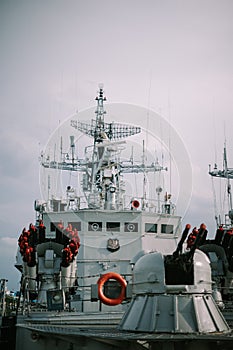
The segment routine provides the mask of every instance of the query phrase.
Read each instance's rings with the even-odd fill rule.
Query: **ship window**
[[[60,222],[50,222],[50,231],[53,232],[57,230],[58,228],[58,224],[59,226]]]
[[[161,227],[161,233],[166,234],[173,234],[173,225],[167,224],[162,224]]]
[[[68,244],[68,237],[64,234],[63,233],[63,229],[61,229],[60,230],[59,225],[61,225],[61,222],[50,222],[50,235],[49,237],[47,232],[46,234],[46,238],[55,239],[57,243],[65,245]],[[54,233],[53,235],[51,234]]]
[[[52,231],[52,232],[56,230],[56,227],[57,223],[50,222],[50,231]]]
[[[72,229],[77,229],[77,231],[81,231],[81,222],[68,222],[68,226],[70,223],[72,227]]]
[[[147,223],[145,223],[145,232],[153,233],[157,233],[157,224]]]
[[[120,222],[107,222],[106,225],[106,229],[107,231],[120,232]]]
[[[88,222],[88,231],[102,231],[102,222]]]
[[[138,232],[138,223],[124,223],[124,232]]]

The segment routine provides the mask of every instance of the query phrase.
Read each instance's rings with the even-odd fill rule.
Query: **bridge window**
[[[147,223],[145,223],[145,232],[153,233],[157,233],[157,224]]]
[[[116,232],[120,232],[120,222],[107,222],[106,225],[106,229],[107,231]]]
[[[102,231],[102,222],[88,222],[88,231]]]
[[[72,228],[73,229],[77,229],[77,231],[81,231],[81,222],[68,222],[68,224],[71,224]]]
[[[138,232],[138,223],[124,223],[124,232]]]
[[[161,227],[161,233],[164,234],[173,234],[173,225],[167,224],[162,224]]]

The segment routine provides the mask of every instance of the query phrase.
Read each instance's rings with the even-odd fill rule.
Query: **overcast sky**
[[[0,138],[1,142],[0,179],[1,192],[0,211],[1,230],[0,235],[0,278],[8,277],[10,288],[18,288],[20,276],[13,266],[17,245],[17,239],[23,227],[34,221],[33,203],[40,195],[38,157],[53,130],[77,110],[93,107],[98,84],[103,81],[108,101],[135,104],[156,111],[165,118],[183,141],[192,165],[192,198],[183,223],[190,222],[193,226],[205,221],[211,233],[215,230],[212,186],[207,164],[217,162],[221,167],[224,139],[227,139],[230,166],[233,162],[233,97],[233,0],[97,0],[0,0],[0,115],[1,121]]]

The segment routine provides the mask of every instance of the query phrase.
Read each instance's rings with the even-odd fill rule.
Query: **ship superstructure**
[[[74,130],[80,132],[93,140],[93,144],[84,148],[84,159],[77,158],[75,151],[75,136],[70,135],[70,152],[61,152],[62,156],[59,160],[53,159],[44,153],[41,157],[41,166],[50,171],[59,172],[64,171],[81,173],[81,184],[76,184],[82,188],[83,197],[77,195],[76,187],[66,186],[66,198],[58,199],[53,196],[35,202],[35,208],[37,216],[35,225],[30,225],[28,230],[24,229],[20,237],[18,258],[16,266],[22,273],[24,303],[34,308],[38,307],[47,308],[50,301],[50,294],[56,292],[61,296],[61,309],[67,308],[81,312],[100,312],[109,308],[96,300],[94,286],[101,275],[109,271],[121,274],[128,283],[132,278],[132,268],[139,255],[148,251],[159,251],[163,253],[168,253],[175,250],[177,240],[181,231],[181,218],[175,214],[175,207],[171,202],[171,196],[166,193],[164,201],[160,199],[161,185],[156,188],[157,197],[152,203],[148,200],[144,189],[140,198],[135,197],[133,192],[130,202],[125,203],[125,191],[124,174],[142,174],[142,188],[147,174],[165,171],[165,167],[159,165],[158,160],[147,165],[146,161],[144,141],[142,143],[142,152],[141,163],[135,163],[131,160],[121,160],[121,152],[126,146],[126,139],[140,133],[141,127],[114,122],[106,122],[104,104],[106,100],[102,85],[96,98],[97,106],[95,113],[95,118],[88,122],[73,118],[70,123]],[[117,284],[112,282],[111,286],[112,294],[116,294]],[[116,310],[124,310],[124,304],[116,306]]]
[[[228,167],[227,153],[226,142],[224,146],[223,157],[223,167],[222,169],[218,169],[217,164],[215,164],[213,169],[212,170],[210,165],[209,168],[209,174],[214,178],[216,178],[225,179],[227,183],[226,183],[228,207],[228,211],[223,218],[216,214],[215,218],[217,226],[218,227],[223,226],[221,227],[228,228],[233,227],[233,211],[232,198],[231,181],[229,180],[233,179],[233,168]]]
[[[102,350],[127,348],[132,349],[165,349],[174,350],[178,344],[183,350],[190,339],[187,349],[194,349],[194,345],[197,340],[200,349],[209,349],[210,333],[215,333],[211,341],[228,344],[231,340],[230,330],[214,302],[209,261],[203,252],[196,252],[207,233],[205,225],[199,228],[199,237],[190,250],[183,255],[183,246],[191,226],[187,224],[181,236],[181,217],[177,214],[169,192],[163,192],[160,182],[153,186],[154,197],[147,195],[147,181],[149,174],[156,175],[168,170],[156,160],[148,162],[146,153],[145,140],[142,141],[140,162],[135,162],[133,157],[128,158],[122,157],[122,153],[127,146],[126,140],[140,135],[141,127],[124,123],[110,122],[105,121],[106,110],[104,104],[106,100],[102,85],[100,85],[96,102],[95,118],[90,121],[82,120],[78,115],[69,122],[74,134],[69,136],[69,151],[63,149],[63,139],[60,137],[59,158],[44,150],[40,159],[42,168],[47,171],[44,194],[45,198],[35,201],[36,220],[21,232],[18,242],[19,246],[16,265],[22,275],[20,296],[17,310],[16,339],[16,350],[43,349],[77,349]],[[59,174],[63,172],[78,174],[78,181],[74,186],[67,182],[64,197],[58,196],[52,191],[52,174]],[[91,145],[83,145],[83,158],[76,154],[76,132],[93,141]],[[131,174],[138,176],[142,195],[137,194],[130,180],[125,181],[125,177]],[[198,321],[207,311],[209,321],[208,325]],[[126,196],[127,186],[131,189],[130,197]],[[204,281],[200,276],[204,268]],[[196,303],[201,300],[200,308]],[[203,341],[203,333],[207,334]]]
[[[213,240],[209,240],[208,244],[202,247],[202,250],[208,254],[212,264],[212,278],[215,284],[215,289],[220,295],[220,305],[222,305],[224,315],[231,327],[233,326],[233,308],[232,304],[233,300],[233,215],[232,196],[231,181],[233,178],[233,168],[230,168],[228,164],[226,143],[225,141],[223,153],[223,165],[222,169],[219,169],[216,163],[212,169],[209,165],[209,173],[213,179],[217,178],[221,181],[221,185],[224,181],[224,198],[226,198],[227,204],[223,215],[217,212],[217,208],[215,208],[215,219],[217,228],[215,236]],[[222,199],[220,197],[219,202],[220,208],[225,208],[222,202],[221,204]],[[216,197],[215,190],[214,193]],[[222,298],[223,304],[221,301]],[[216,206],[216,199],[215,204]]]
[[[70,153],[61,151],[61,155],[60,160],[51,160],[50,156],[43,153],[41,157],[41,164],[45,169],[64,170],[74,172],[80,172],[82,175],[81,183],[77,185],[81,186],[86,202],[80,198],[76,198],[76,209],[82,208],[119,210],[127,208],[124,202],[125,189],[124,174],[142,174],[145,176],[149,173],[161,172],[168,169],[160,165],[157,159],[150,164],[146,164],[146,158],[144,140],[142,140],[142,149],[141,162],[134,162],[132,158],[128,159],[121,159],[121,152],[127,147],[125,139],[131,136],[141,133],[141,127],[128,124],[124,124],[115,122],[105,122],[104,117],[106,113],[104,106],[105,99],[102,86],[100,87],[99,94],[96,98],[97,103],[97,107],[95,111],[96,118],[88,122],[76,119],[70,120],[70,125],[76,130],[93,139],[93,144],[84,148],[84,158],[78,158],[75,153],[75,135],[70,135]],[[159,207],[154,206],[156,212],[167,211],[169,214],[174,213],[174,207],[170,202],[170,195],[167,195],[166,200],[167,206]],[[144,189],[141,203],[133,202],[133,206],[140,205],[142,210],[147,210],[148,204]],[[67,189],[67,199],[75,199],[75,189],[69,186]],[[70,202],[65,203],[63,199],[63,209],[70,210]],[[158,196],[162,190],[161,186],[156,189]],[[56,201],[53,201],[51,210],[56,206]],[[49,202],[43,204],[49,207]]]

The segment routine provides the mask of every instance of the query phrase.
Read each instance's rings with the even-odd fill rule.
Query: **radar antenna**
[[[132,126],[125,124],[112,122],[108,123],[104,121],[104,116],[106,112],[103,105],[104,101],[106,101],[106,97],[104,97],[103,85],[101,84],[99,87],[99,93],[96,98],[97,104],[97,108],[95,112],[96,114],[96,120],[91,119],[91,124],[81,121],[71,120],[71,126],[75,128],[89,136],[94,138],[94,143],[99,143],[107,139],[111,140],[115,140],[128,137],[137,134],[141,132],[141,128],[136,126]]]

